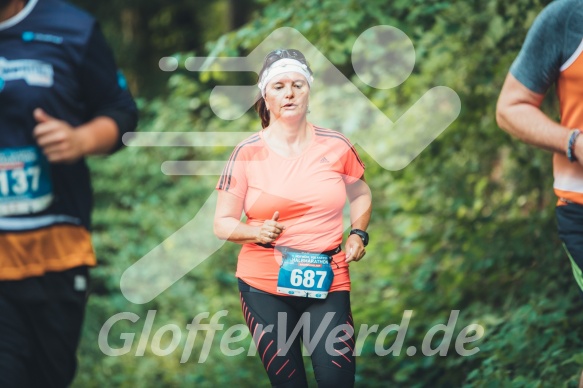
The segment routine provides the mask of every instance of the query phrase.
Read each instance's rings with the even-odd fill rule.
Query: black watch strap
[[[362,240],[365,247],[368,245],[369,241],[369,234],[366,232],[362,230],[358,229],[352,229],[349,235],[357,234]]]

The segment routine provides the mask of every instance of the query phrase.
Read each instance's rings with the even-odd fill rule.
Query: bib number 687
[[[291,273],[291,284],[296,287],[303,285],[303,287],[309,288],[313,288],[316,281],[316,277],[318,277],[317,282],[317,288],[321,288],[325,279],[327,274],[326,271],[316,271],[309,269],[304,270],[298,269],[293,269]]]

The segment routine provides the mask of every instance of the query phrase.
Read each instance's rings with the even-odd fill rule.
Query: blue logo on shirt
[[[121,70],[118,70],[117,73],[117,78],[118,84],[121,89],[127,89],[127,81]]]
[[[23,32],[21,37],[24,42],[39,41],[52,43],[56,44],[60,44],[63,42],[63,38],[59,36],[48,34],[37,33],[30,31]]]
[[[0,77],[0,92],[2,91],[5,85],[5,83],[4,79]]]
[[[34,40],[35,36],[34,32],[28,31],[26,31],[22,33],[22,40],[26,42],[30,42],[30,41]]]

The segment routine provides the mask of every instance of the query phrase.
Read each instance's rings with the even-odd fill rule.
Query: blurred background
[[[509,66],[519,50],[529,26],[548,0],[469,0],[465,1],[411,0],[216,0],[148,0],[71,0],[98,18],[141,109],[140,132],[259,131],[260,121],[252,110],[233,123],[217,118],[209,106],[209,95],[215,85],[252,84],[255,80],[248,74],[187,72],[183,59],[189,56],[245,56],[278,27],[295,27],[314,45],[382,111],[395,121],[431,87],[442,85],[454,89],[461,98],[460,117],[403,171],[385,171],[360,147],[373,197],[374,210],[370,228],[371,240],[366,259],[351,267],[353,312],[357,330],[361,324],[385,326],[400,323],[405,310],[413,310],[401,354],[376,355],[374,334],[363,343],[357,367],[357,387],[574,387],[583,364],[582,303],[567,259],[556,234],[552,185],[551,154],[514,141],[495,125],[495,103]],[[120,276],[130,266],[191,220],[212,192],[218,176],[164,176],[160,166],[164,161],[226,160],[232,147],[130,147],[110,157],[91,159],[95,190],[94,243],[100,265],[95,270],[79,357],[80,366],[74,387],[162,387],[203,386],[269,387],[259,356],[246,357],[250,336],[230,348],[245,347],[245,353],[231,358],[220,351],[220,339],[229,326],[243,323],[234,273],[239,246],[230,243],[151,302],[140,306],[125,299],[120,290]],[[353,44],[362,32],[377,25],[391,25],[404,31],[415,45],[416,63],[412,74],[401,86],[381,91],[357,81],[350,58]],[[226,329],[216,334],[207,361],[199,363],[205,333],[199,333],[187,363],[180,362],[187,335],[186,325],[199,313],[229,311],[221,320]],[[409,345],[419,348],[428,330],[438,324],[447,324],[452,309],[460,312],[446,356],[406,355]],[[130,311],[140,318],[134,323],[127,320],[115,323],[108,337],[111,348],[132,344],[128,353],[117,357],[105,356],[98,345],[99,331],[111,316]],[[177,349],[166,356],[156,355],[151,346],[156,330],[171,323],[183,333]],[[473,322],[485,328],[481,339],[465,346],[480,350],[471,356],[460,356],[454,346],[458,332]],[[168,55],[179,59],[178,71],[162,72],[158,60]],[[150,337],[141,333],[149,310],[157,310]],[[550,92],[544,108],[553,117],[558,117],[554,95]],[[158,339],[162,350],[171,344],[171,331]],[[387,350],[397,339],[394,331],[380,344]],[[438,347],[444,333],[437,334],[431,348]]]

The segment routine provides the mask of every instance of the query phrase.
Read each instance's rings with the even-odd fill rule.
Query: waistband
[[[267,249],[276,249],[281,252],[283,253],[287,252],[310,253],[316,253],[325,255],[329,256],[333,256],[338,253],[341,252],[341,245],[339,245],[335,248],[327,251],[321,252],[310,252],[296,249],[289,247],[279,246],[275,246],[271,244],[256,243],[256,245],[260,246]]]
[[[251,286],[244,281],[240,278],[236,278],[238,279],[238,285],[239,291],[244,292],[260,293],[263,294],[274,295],[258,289],[254,287]]]

